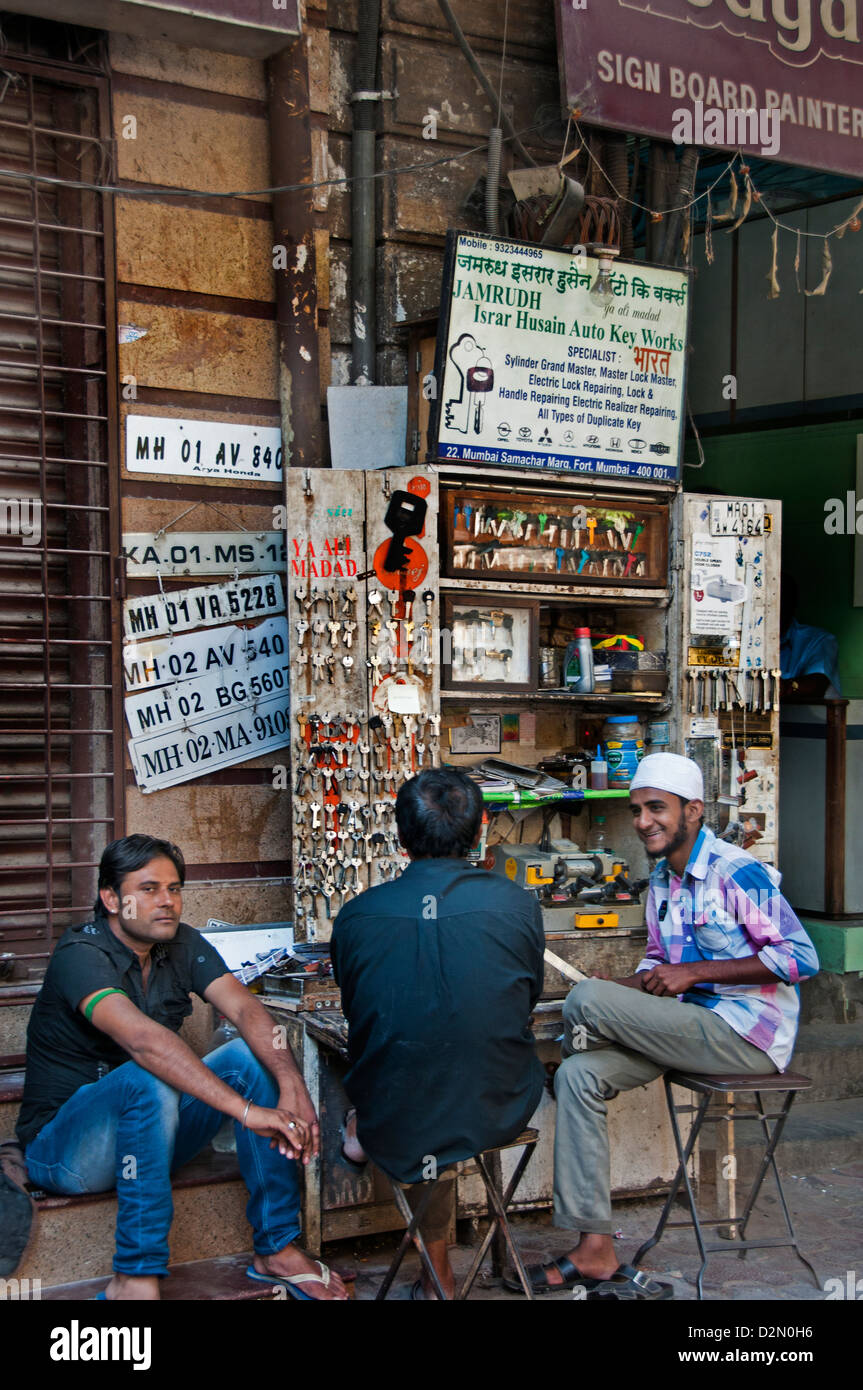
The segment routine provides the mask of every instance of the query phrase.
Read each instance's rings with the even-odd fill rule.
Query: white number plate
[[[738,499],[711,499],[710,504],[709,532],[711,536],[758,536],[764,534],[765,502],[760,500]]]
[[[226,584],[213,584],[126,600],[124,604],[124,635],[131,639],[156,637],[237,620],[253,619],[284,610],[283,581],[276,575],[242,579]]]
[[[239,763],[290,743],[290,719],[286,694],[278,694],[247,708],[205,718],[182,729],[129,740],[128,747],[138,786],[143,792],[152,792],[185,782],[213,771]]]

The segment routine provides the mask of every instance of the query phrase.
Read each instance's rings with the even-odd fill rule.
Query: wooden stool
[[[485,1187],[491,1219],[489,1227],[475,1255],[469,1271],[455,1297],[456,1301],[467,1299],[486,1253],[494,1240],[493,1260],[496,1272],[500,1273],[499,1243],[508,1250],[526,1296],[532,1300],[533,1293],[520,1255],[513,1239],[507,1216],[508,1210],[538,1141],[538,1130],[528,1128],[512,1140],[447,1168],[435,1178],[427,1182],[416,1212],[412,1211],[405,1195],[405,1185],[390,1179],[395,1201],[406,1223],[406,1229],[392,1262],[376,1295],[376,1301],[385,1299],[410,1243],[414,1244],[439,1300],[447,1301],[429,1256],[419,1227],[433,1193],[441,1182],[453,1181],[460,1175],[478,1171]],[[503,1151],[520,1146],[524,1149],[504,1193],[499,1173],[499,1156]]]
[[[631,1261],[636,1267],[649,1250],[659,1242],[665,1229],[685,1227],[693,1228],[702,1263],[696,1281],[698,1299],[703,1299],[703,1278],[709,1255],[713,1253],[737,1253],[742,1260],[749,1249],[791,1248],[810,1272],[817,1287],[821,1287],[814,1268],[799,1249],[775,1160],[775,1153],[796,1093],[811,1086],[811,1079],[799,1074],[693,1074],[673,1070],[664,1075],[666,1097],[679,1163],[677,1171],[653,1236],[643,1244]],[[704,1123],[732,1120],[755,1119],[762,1125],[765,1147],[754,1183],[747,1197],[742,1215],[699,1219],[687,1165]],[[768,1168],[772,1169],[786,1226],[787,1238],[745,1240],[746,1227]],[[705,1241],[701,1227],[739,1227],[739,1237],[730,1248],[727,1239],[721,1243]],[[685,1187],[690,1213],[689,1220],[668,1221],[669,1215],[682,1182]],[[697,1105],[675,1105],[672,1089],[675,1084],[701,1096]],[[762,1101],[763,1092],[785,1092],[781,1111],[766,1113]],[[732,1093],[754,1094],[757,1110],[737,1110]],[[682,1141],[678,1119],[681,1114],[694,1115],[685,1148]],[[731,1096],[723,1109],[713,1114],[706,1113],[712,1096]],[[776,1121],[771,1131],[770,1120]]]

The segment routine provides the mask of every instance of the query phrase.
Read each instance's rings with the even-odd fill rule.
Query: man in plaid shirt
[[[606,1102],[621,1092],[645,1084],[673,1067],[696,1072],[769,1073],[785,1071],[793,1050],[799,1017],[798,983],[818,972],[818,959],[812,943],[779,889],[780,874],[746,852],[719,840],[703,823],[703,779],[698,764],[676,754],[649,755],[641,763],[629,789],[633,825],[649,856],[658,861],[651,877],[646,912],[649,945],[633,976],[613,981],[592,978],[575,986],[565,1002],[563,1061],[554,1078],[558,1107],[555,1147],[554,1222],[581,1232],[580,1241],[566,1256],[528,1270],[536,1292],[583,1286],[588,1293],[644,1299],[671,1298],[672,1288],[618,1262],[614,1250]]]

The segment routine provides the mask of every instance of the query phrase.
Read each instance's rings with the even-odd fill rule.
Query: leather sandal
[[[607,1284],[607,1280],[584,1275],[565,1255],[541,1264],[526,1266],[526,1272],[533,1294],[557,1293],[583,1286],[588,1293],[602,1285]],[[504,1287],[523,1296],[524,1291],[517,1275],[511,1269],[503,1278]],[[562,1275],[563,1283],[549,1283],[546,1272],[551,1269],[555,1269]]]
[[[587,1295],[591,1301],[666,1301],[674,1298],[674,1291],[672,1286],[652,1278],[644,1272],[630,1265],[622,1264],[611,1278],[603,1281],[597,1281],[593,1290]]]

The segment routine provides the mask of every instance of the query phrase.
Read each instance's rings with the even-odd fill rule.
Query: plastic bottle
[[[603,791],[608,789],[608,765],[602,754],[601,746],[597,746],[596,754],[590,765],[590,780],[591,788],[596,791]]]
[[[599,853],[607,849],[607,838],[605,830],[606,820],[606,816],[598,815],[593,822],[588,838],[587,845],[588,850]]]
[[[591,642],[590,629],[584,627],[575,629],[575,640],[567,645],[565,663],[565,684],[568,689],[581,693],[593,693],[595,684],[594,679],[593,651]]]

